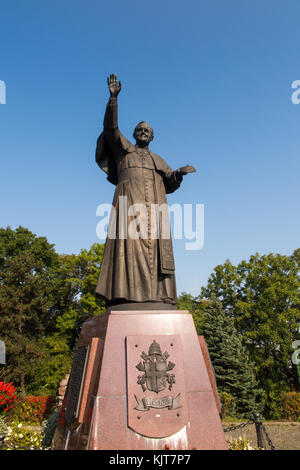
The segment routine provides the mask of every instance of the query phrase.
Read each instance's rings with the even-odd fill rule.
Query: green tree
[[[25,386],[26,378],[36,363],[43,359],[39,339],[55,330],[55,313],[53,307],[55,284],[55,272],[59,265],[58,257],[52,245],[50,245],[44,237],[37,237],[28,230],[22,227],[18,227],[15,231],[8,227],[7,229],[0,229],[0,324],[1,338],[6,344],[7,359],[8,363],[4,370],[8,380],[12,380],[25,392]]]
[[[267,414],[275,416],[273,403],[281,392],[297,386],[296,368],[291,366],[292,344],[297,338],[297,324],[300,318],[300,280],[299,276],[300,262],[300,248],[290,256],[272,254],[260,256],[259,254],[250,257],[249,261],[243,261],[235,267],[228,260],[222,265],[217,266],[208,281],[207,287],[202,289],[201,298],[210,298],[214,295],[221,301],[225,309],[233,318],[238,332],[242,337],[251,359],[255,364],[258,380],[265,393]]]
[[[50,336],[42,339],[40,343],[44,354],[44,360],[39,364],[38,373],[30,377],[30,385],[36,390],[42,390],[47,393],[56,389],[60,380],[71,368],[73,354],[83,322],[92,317],[100,315],[106,311],[105,302],[94,297],[104,250],[104,245],[94,243],[89,250],[84,249],[77,255],[59,255],[59,267],[56,274],[55,307],[59,312],[55,317],[55,332]]]
[[[225,312],[220,301],[213,297],[205,306],[204,317],[204,337],[206,341],[215,373],[218,391],[224,394],[230,394],[234,399],[231,409],[231,413],[238,417],[252,417],[252,413],[261,410],[262,405],[261,400],[262,394],[257,385],[254,365],[249,359],[248,354],[234,325],[233,318]]]
[[[70,371],[72,364],[72,351],[69,346],[67,336],[56,333],[54,335],[48,336],[41,339],[38,344],[40,352],[40,360],[34,362],[34,366],[28,371],[26,379],[26,394],[39,395],[55,395],[57,391],[59,383],[66,375]]]
[[[104,244],[94,243],[89,250],[84,249],[77,255],[60,255],[60,269],[59,273],[60,283],[60,288],[57,293],[58,298],[62,301],[63,305],[69,305],[62,316],[58,317],[56,327],[59,332],[67,332],[70,341],[70,345],[72,349],[77,341],[82,323],[92,316],[98,316],[106,311],[105,301],[98,299],[95,295],[95,291],[98,280],[100,269],[104,251]]]
[[[38,237],[25,228],[19,226],[16,230],[0,228],[0,339],[6,343],[7,365],[0,368],[0,375],[8,381],[12,381],[24,393],[55,393],[59,382],[71,366],[73,350],[83,321],[92,316],[101,314],[105,310],[104,303],[96,299],[94,294],[104,249],[103,245],[95,244],[88,250],[82,250],[79,255],[59,255],[45,237]]]
[[[204,315],[205,301],[200,300],[196,297],[194,297],[190,294],[183,292],[178,299],[177,304],[177,308],[180,310],[188,310],[192,314],[194,323],[197,331],[198,335],[202,335],[203,327]]]

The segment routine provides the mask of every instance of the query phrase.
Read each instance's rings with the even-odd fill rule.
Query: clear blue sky
[[[0,105],[0,153],[1,157],[0,222],[1,227],[23,225],[38,235],[46,236],[60,253],[76,253],[96,242],[96,205],[111,202],[114,190],[96,164],[94,155],[96,140],[101,130],[108,94],[106,76],[116,72],[124,85],[119,98],[119,119],[121,131],[130,139],[136,122],[146,119],[154,128],[155,136],[151,149],[162,156],[174,169],[188,163],[197,167],[197,173],[186,177],[181,188],[169,197],[169,203],[201,203],[205,205],[205,244],[201,251],[184,251],[185,241],[174,241],[178,293],[185,291],[197,295],[215,266],[228,258],[235,264],[257,252],[290,254],[299,247],[300,231],[299,204],[299,178],[300,106],[291,103],[292,82],[300,78],[300,5],[299,0],[155,0],[144,2],[134,0],[107,2],[97,0],[31,0],[23,1],[0,1],[1,22],[0,77],[6,84],[6,105]]]

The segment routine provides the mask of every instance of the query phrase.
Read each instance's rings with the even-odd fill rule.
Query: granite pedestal
[[[133,450],[186,450],[199,449],[222,450],[227,449],[225,438],[220,418],[220,408],[212,374],[209,370],[209,360],[202,355],[206,346],[200,345],[191,314],[187,311],[171,310],[128,311],[111,309],[109,313],[91,319],[83,324],[65,398],[53,443],[54,449]]]

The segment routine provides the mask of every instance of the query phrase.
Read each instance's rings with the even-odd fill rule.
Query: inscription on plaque
[[[89,346],[81,346],[77,348],[70,376],[67,395],[65,416],[67,423],[71,423],[75,421],[78,417],[78,412],[79,410],[82,392],[88,355]]]

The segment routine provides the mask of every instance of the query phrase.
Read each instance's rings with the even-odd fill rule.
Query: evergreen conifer
[[[233,396],[234,400],[230,413],[236,417],[249,418],[253,418],[252,414],[261,410],[262,406],[261,399],[261,392],[257,387],[255,376],[254,364],[250,362],[247,352],[235,327],[233,317],[225,312],[220,301],[213,297],[209,302],[206,303],[204,315],[204,337],[206,341],[215,373],[218,391],[228,393]]]

